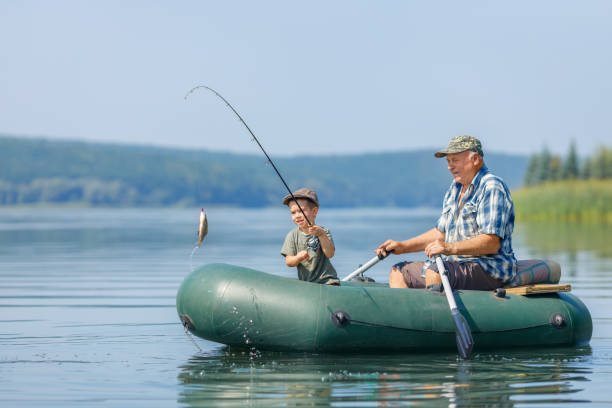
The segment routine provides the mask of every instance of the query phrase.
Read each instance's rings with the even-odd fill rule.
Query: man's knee
[[[394,266],[391,270],[389,274],[389,286],[392,288],[404,288],[408,287],[406,284],[404,277],[401,271]]]
[[[389,276],[391,280],[392,277],[396,278],[400,278],[400,276],[403,280],[403,275],[400,269],[395,266],[393,266],[390,271]]]
[[[441,279],[439,273],[436,272],[430,269],[427,269],[425,275],[425,283],[426,287],[428,287],[432,285],[440,285],[441,283]]]

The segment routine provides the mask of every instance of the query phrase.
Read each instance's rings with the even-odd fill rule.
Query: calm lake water
[[[386,406],[611,406],[612,349],[612,227],[601,226],[517,224],[513,241],[518,258],[550,258],[562,263],[562,283],[568,283],[592,312],[594,330],[590,347],[506,350],[475,353],[470,361],[461,361],[455,353],[352,355],[262,352],[254,356],[225,346],[185,335],[175,310],[176,289],[193,268],[206,263],[223,262],[246,266],[284,276],[295,277],[295,271],[286,267],[279,253],[286,232],[293,226],[284,208],[256,210],[208,208],[209,236],[191,258],[200,209],[0,209],[0,407],[191,406],[340,406],[361,407]],[[373,249],[386,238],[406,238],[431,226],[437,217],[436,210],[371,209],[331,210],[323,208],[317,222],[332,229],[337,249],[334,265],[343,277],[373,256]],[[392,262],[401,259],[420,259],[419,254],[389,259],[376,265],[368,274],[378,281],[385,281]]]

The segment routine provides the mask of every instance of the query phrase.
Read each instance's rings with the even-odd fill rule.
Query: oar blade
[[[474,342],[472,336],[471,331],[467,322],[461,313],[456,309],[452,309],[452,315],[456,328],[456,334],[457,346],[460,356],[464,359],[468,359],[470,356],[473,348]]]

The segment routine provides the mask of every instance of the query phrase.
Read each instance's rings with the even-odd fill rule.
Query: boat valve
[[[495,292],[495,296],[502,298],[505,298],[506,294],[506,290],[503,288],[496,288]]]
[[[344,328],[345,327],[349,324],[351,319],[349,314],[347,312],[340,310],[338,310],[331,313],[331,320],[334,325],[340,328]]]
[[[550,324],[554,327],[558,329],[560,329],[566,326],[566,321],[563,315],[559,313],[555,313],[551,316],[550,320]]]

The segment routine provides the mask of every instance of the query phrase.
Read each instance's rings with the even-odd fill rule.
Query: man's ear
[[[479,164],[481,160],[483,160],[479,154],[473,154],[471,157],[471,161],[472,161],[474,165],[478,165]]]
[[[316,217],[316,216],[318,212],[318,208],[320,208],[316,206],[312,208],[312,212],[315,217]]]

